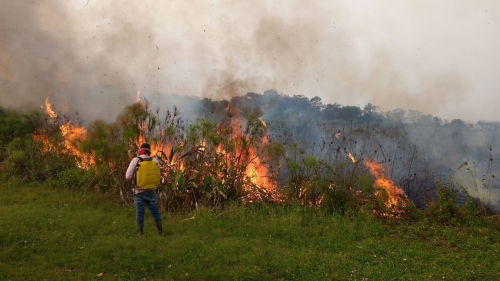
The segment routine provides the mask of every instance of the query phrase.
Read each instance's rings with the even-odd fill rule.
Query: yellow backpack
[[[155,161],[153,161],[153,158],[144,158],[138,157],[139,159],[138,163],[138,167],[136,171],[136,185],[139,189],[144,190],[151,190],[155,189],[159,186],[160,182],[160,176],[158,167]]]

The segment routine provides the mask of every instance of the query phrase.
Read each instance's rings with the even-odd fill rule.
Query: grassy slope
[[[320,215],[309,211],[305,215],[300,208],[269,207],[253,208],[232,207],[222,213],[203,211],[193,214],[163,214],[166,234],[163,238],[156,235],[151,217],[147,214],[145,233],[141,238],[135,235],[134,212],[132,207],[117,206],[94,194],[85,194],[80,191],[59,190],[47,183],[41,185],[10,182],[0,185],[0,280],[258,280],[444,280],[500,280],[500,235],[498,226],[466,228],[430,225],[423,223],[380,223],[368,217],[344,218]]]

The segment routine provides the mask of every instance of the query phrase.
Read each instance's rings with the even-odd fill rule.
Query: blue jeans
[[[136,220],[138,223],[144,221],[145,210],[145,206],[147,206],[152,216],[156,222],[161,220],[161,216],[159,212],[158,203],[158,196],[155,189],[154,190],[146,191],[134,195],[134,204],[136,212]]]

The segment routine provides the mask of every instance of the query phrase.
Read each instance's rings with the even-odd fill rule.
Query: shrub
[[[432,221],[438,222],[444,224],[454,224],[461,221],[463,218],[463,214],[460,209],[455,202],[456,196],[454,191],[452,187],[441,184],[437,184],[437,197],[436,201],[430,204],[426,211],[427,217]]]
[[[90,171],[84,170],[77,167],[72,167],[72,168],[65,170],[60,173],[58,178],[57,183],[60,187],[69,188],[67,189],[74,188],[84,188],[88,183],[91,178],[93,173]]]
[[[470,196],[468,196],[468,200],[467,201],[462,208],[463,208],[464,215],[465,219],[465,223],[470,226],[472,226],[477,225],[480,221],[481,214],[481,210],[477,208],[477,207]]]

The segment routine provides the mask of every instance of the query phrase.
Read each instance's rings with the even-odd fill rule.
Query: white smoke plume
[[[188,2],[179,0],[130,2],[125,0],[105,1],[88,0],[74,1],[41,0],[35,2],[3,0],[0,11],[0,101],[2,106],[22,108],[39,106],[50,93],[55,104],[79,111],[88,119],[97,118],[112,119],[126,104],[133,103],[138,87],[146,98],[155,93],[189,95],[216,98],[226,98],[251,92],[261,92],[272,88],[289,95],[321,96],[324,102],[361,106],[370,102],[386,110],[395,108],[414,109],[449,119],[460,118],[467,120],[498,120],[496,106],[498,101],[500,62],[498,33],[500,29],[500,3],[493,1],[476,1],[473,6],[467,1],[379,1],[375,4],[362,1],[237,1],[221,0]]]

